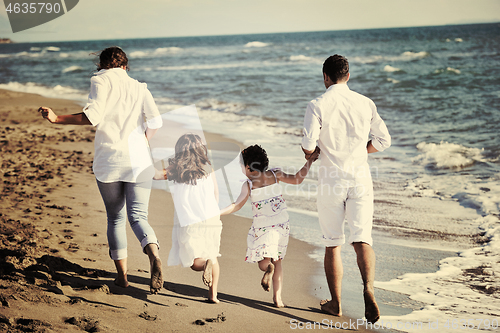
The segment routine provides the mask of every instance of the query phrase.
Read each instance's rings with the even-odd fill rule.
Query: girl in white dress
[[[202,280],[209,288],[209,302],[218,303],[217,294],[217,289],[219,277],[219,264],[217,259],[220,255],[219,251],[222,226],[218,204],[218,190],[214,173],[207,156],[207,149],[198,135],[192,134],[185,134],[178,139],[175,148],[175,157],[168,160],[169,166],[165,169],[156,171],[155,179],[169,179],[169,187],[172,194],[175,208],[174,219],[174,227],[172,233],[172,245],[167,264],[171,266],[180,264],[184,267],[189,267],[196,271],[203,271]]]
[[[241,192],[236,202],[221,210],[221,215],[229,214],[238,211],[250,197],[252,206],[253,222],[247,237],[247,251],[245,261],[251,263],[258,262],[259,268],[265,272],[261,282],[262,287],[268,292],[273,285],[273,300],[276,307],[284,307],[281,297],[283,274],[281,261],[285,257],[289,235],[289,220],[286,205],[282,195],[280,181],[290,184],[301,184],[311,165],[319,156],[319,148],[311,155],[303,167],[294,175],[285,173],[278,169],[267,170],[269,162],[266,151],[256,144],[243,150],[242,155],[244,171],[249,180],[243,184]]]

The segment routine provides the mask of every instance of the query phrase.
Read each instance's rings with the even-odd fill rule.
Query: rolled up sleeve
[[[391,137],[387,128],[384,122],[378,113],[374,104],[372,108],[373,110],[373,114],[370,129],[370,135],[372,144],[374,148],[378,151],[382,151],[390,147],[391,143]]]
[[[158,129],[162,127],[163,123],[162,118],[156,104],[150,91],[149,91],[145,85],[144,101],[143,106],[143,112],[146,119],[147,127],[151,129]]]
[[[83,109],[84,114],[85,114],[93,126],[98,125],[101,121],[104,115],[106,108],[106,103],[108,94],[110,89],[109,85],[100,78],[96,76],[91,78],[91,86],[87,104]]]
[[[321,127],[321,119],[315,110],[315,106],[314,103],[310,102],[307,107],[304,119],[302,146],[304,149],[310,151],[315,149],[317,145],[317,142],[319,138]]]

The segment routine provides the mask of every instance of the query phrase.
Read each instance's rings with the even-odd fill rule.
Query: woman
[[[97,183],[106,208],[108,224],[107,231],[110,256],[114,261],[118,273],[115,284],[121,287],[127,287],[127,255],[126,216],[145,253],[149,256],[151,268],[151,278],[150,287],[151,293],[155,294],[161,289],[163,282],[160,257],[158,256],[159,244],[155,234],[148,222],[148,205],[154,172],[148,142],[162,124],[161,117],[152,96],[145,83],[140,83],[127,75],[128,61],[125,52],[118,47],[110,47],[100,51],[98,71],[91,79],[91,88],[87,104],[79,114],[57,116],[50,108],[41,107],[37,110],[50,122],[57,124],[90,125],[96,126],[95,145],[95,153],[93,168]]]

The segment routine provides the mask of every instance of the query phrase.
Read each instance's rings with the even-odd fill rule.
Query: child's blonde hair
[[[181,136],[178,140],[175,146],[175,157],[168,160],[170,166],[167,177],[167,178],[176,182],[196,185],[196,180],[205,177],[208,173],[206,169],[206,166],[211,164],[207,155],[207,149],[198,135],[190,133]]]

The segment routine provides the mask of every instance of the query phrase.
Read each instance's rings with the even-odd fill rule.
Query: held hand
[[[52,109],[45,107],[40,107],[38,110],[38,112],[40,112],[43,118],[48,120],[48,121],[52,123],[56,123],[57,121],[57,116],[52,110]]]
[[[155,174],[153,178],[155,180],[165,180],[166,178],[165,179],[165,174],[164,169],[159,170],[155,168]]]
[[[313,162],[317,160],[319,157],[321,151],[319,147],[316,147],[316,148],[313,153],[309,154],[311,155],[306,156],[307,160],[309,161],[309,160]]]

